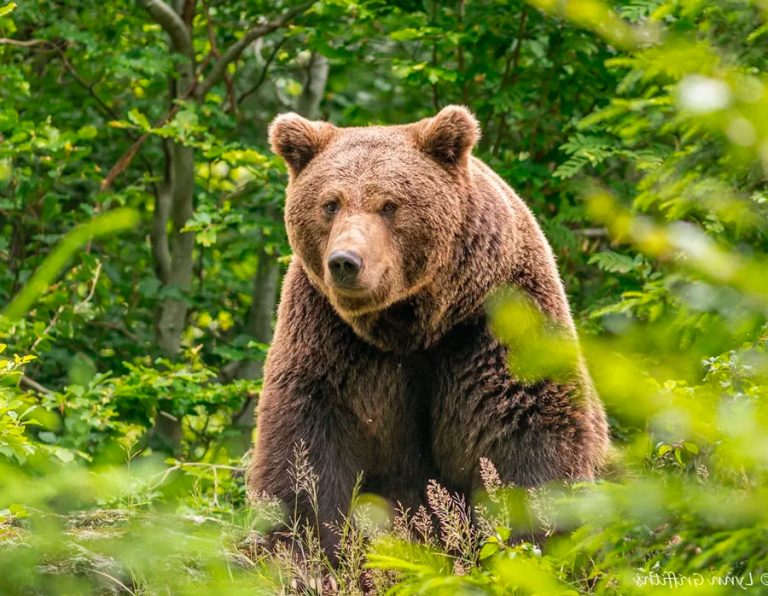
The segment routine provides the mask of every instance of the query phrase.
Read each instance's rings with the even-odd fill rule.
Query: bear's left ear
[[[335,127],[327,122],[308,120],[294,113],[286,113],[280,115],[273,120],[269,127],[269,138],[272,149],[285,160],[291,171],[294,175],[298,175],[321,150],[327,145],[333,134]]]
[[[417,142],[420,148],[440,163],[447,166],[452,166],[464,164],[468,156],[474,146],[480,138],[480,127],[472,113],[466,107],[455,105],[449,105],[441,110],[437,115],[421,122],[417,126]]]

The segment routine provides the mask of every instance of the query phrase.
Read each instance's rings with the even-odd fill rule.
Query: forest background
[[[20,0],[0,6],[0,458],[0,592],[30,594],[115,593],[126,594],[301,591],[331,593],[730,593],[735,584],[768,593],[768,352],[768,75],[768,2],[756,0],[620,0],[464,0],[448,1],[319,0],[302,4],[253,0]],[[393,513],[373,496],[360,495],[348,518],[341,567],[331,568],[304,528],[293,528],[305,560],[264,553],[259,537],[280,516],[271,505],[247,506],[243,474],[282,275],[290,255],[282,220],[285,167],[267,148],[266,129],[274,115],[289,110],[346,126],[415,121],[450,103],[467,104],[480,120],[484,134],[477,151],[532,207],[557,255],[591,371],[608,410],[616,446],[616,476],[593,485],[525,492],[498,484],[491,465],[485,468],[486,494],[475,496],[474,525],[466,504],[437,485],[429,486],[429,511],[441,521],[434,530],[421,512]],[[512,346],[525,344],[529,373],[546,375],[560,347],[529,314],[511,304],[495,313],[497,331]],[[512,543],[508,538],[534,523],[550,536],[544,543]],[[296,489],[312,492],[313,475],[297,452]]]

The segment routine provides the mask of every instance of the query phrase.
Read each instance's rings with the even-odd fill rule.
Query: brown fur
[[[583,364],[569,380],[523,383],[512,376],[507,367],[507,349],[490,333],[483,306],[492,290],[510,284],[526,292],[544,314],[575,335],[569,307],[549,245],[526,205],[491,169],[470,154],[480,134],[475,118],[464,107],[448,106],[435,117],[405,126],[342,128],[288,114],[276,118],[269,131],[273,149],[285,158],[290,170],[286,209],[288,236],[295,255],[284,282],[275,337],[268,358],[258,417],[258,438],[250,476],[251,489],[294,502],[288,470],[293,443],[304,442],[318,478],[320,527],[346,511],[357,474],[364,473],[364,489],[410,505],[417,504],[428,480],[434,478],[450,488],[470,493],[479,486],[478,461],[483,456],[494,462],[503,480],[530,487],[555,480],[594,479],[609,443],[605,415]],[[326,262],[334,250],[350,250],[360,255],[363,264],[354,289],[335,287]],[[329,548],[335,541],[331,532],[323,529],[322,543]],[[306,502],[298,513],[310,516]]]

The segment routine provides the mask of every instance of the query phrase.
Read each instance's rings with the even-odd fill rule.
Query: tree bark
[[[259,254],[259,262],[253,286],[253,299],[249,312],[247,326],[247,333],[259,341],[266,343],[272,339],[272,324],[278,292],[278,286],[280,279],[280,268],[276,259],[262,248]],[[262,360],[247,361],[247,365],[242,371],[241,377],[246,378],[257,378],[262,375]]]
[[[314,51],[311,56],[305,72],[305,77],[303,89],[298,99],[296,109],[299,114],[307,118],[313,119],[317,117],[320,103],[324,95],[329,73],[329,63],[326,57]]]
[[[180,352],[182,333],[185,327],[187,312],[186,294],[190,288],[193,269],[194,233],[181,231],[194,211],[194,149],[177,142],[164,143],[164,178],[157,195],[150,237],[157,276],[166,294],[156,311],[155,328],[156,343],[163,355],[172,359]],[[162,0],[140,0],[143,6],[168,35],[171,52],[183,56],[169,84],[169,103],[187,97],[195,82],[195,57],[192,39],[191,22],[196,0],[179,0],[173,7]],[[152,433],[155,443],[176,453],[181,446],[182,430],[180,418],[165,410],[160,403]],[[171,236],[167,235],[169,220],[171,224]]]
[[[194,263],[193,256],[195,237],[192,232],[182,232],[183,227],[193,214],[194,184],[194,149],[173,142],[170,154],[172,158],[172,184],[170,217],[173,229],[170,257],[170,270],[165,285],[173,294],[164,299],[159,309],[156,324],[156,338],[158,346],[166,356],[173,357],[180,351],[181,335],[185,327],[188,307],[184,296],[190,289]]]
[[[194,233],[181,231],[194,212],[194,149],[176,142],[164,143],[164,179],[157,196],[150,237],[157,276],[167,294],[158,307],[155,322],[156,344],[165,356],[174,358],[180,350],[182,333],[186,323],[187,305],[183,295],[190,289],[193,267]],[[188,96],[195,83],[195,58],[191,27],[192,18],[195,8],[196,0],[178,0],[171,5],[162,0],[140,0],[142,5],[168,35],[171,52],[182,56],[169,86],[170,103]],[[167,237],[169,220],[171,224],[171,238]]]

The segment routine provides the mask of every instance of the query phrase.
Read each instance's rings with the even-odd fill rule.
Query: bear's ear
[[[269,138],[272,150],[283,158],[294,175],[298,175],[309,163],[327,144],[334,129],[333,125],[325,122],[311,121],[291,112],[279,115],[272,122],[269,127]]]
[[[451,166],[463,164],[474,146],[480,138],[480,127],[472,113],[466,107],[455,105],[449,105],[441,110],[437,115],[419,123],[417,131],[417,142],[420,148],[436,160],[444,165]]]

